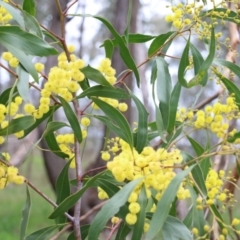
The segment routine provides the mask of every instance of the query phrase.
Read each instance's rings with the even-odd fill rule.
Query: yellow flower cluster
[[[9,22],[12,18],[12,16],[4,7],[0,6],[0,24],[1,26],[8,25],[9,25]],[[4,2],[8,2],[8,0],[4,0]]]
[[[236,103],[234,95],[230,95],[232,96],[227,97],[226,102],[225,104],[218,102],[216,102],[213,106],[207,105],[204,110],[198,110],[196,113],[196,117],[194,118],[193,112],[192,110],[188,110],[188,111],[184,108],[180,108],[178,112],[177,111],[176,119],[181,122],[186,121],[191,124],[194,128],[199,129],[206,128],[204,129],[209,129],[212,133],[216,134],[218,138],[222,138],[226,137],[228,132],[229,126],[229,122],[230,120],[239,118],[239,112],[238,107]],[[230,136],[233,135],[235,130],[233,130],[230,134]]]
[[[19,175],[18,174],[18,169],[15,167],[11,166],[9,167],[2,163],[0,163],[0,189],[6,188],[7,184],[12,183],[19,184],[23,184],[25,179],[23,176]]]
[[[108,151],[103,151],[102,156],[103,160],[107,161],[107,168],[110,170],[114,177],[118,182],[131,181],[143,177],[142,182],[138,184],[134,191],[131,194],[128,200],[129,206],[129,212],[126,217],[126,222],[131,225],[135,224],[137,220],[137,214],[140,210],[140,206],[138,202],[138,198],[141,188],[145,186],[147,197],[149,198],[153,195],[158,201],[167,187],[176,174],[173,170],[173,165],[181,163],[183,159],[179,149],[171,149],[171,151],[167,151],[166,149],[162,148],[155,150],[151,147],[145,147],[141,153],[138,153],[135,149],[131,149],[128,143],[118,138],[113,139],[109,140]],[[177,195],[178,199],[185,199],[190,197],[189,190],[185,188],[182,183],[178,190]],[[152,211],[154,211],[155,206],[153,205]],[[114,156],[110,162],[111,156]]]
[[[11,67],[16,68],[19,64],[19,60],[15,57],[9,52],[3,52],[2,57],[4,60],[8,62]]]
[[[115,84],[117,79],[115,78],[116,71],[115,69],[111,67],[111,60],[107,58],[106,58],[102,60],[98,68],[99,71],[103,74],[106,79],[111,85]],[[115,108],[117,108],[122,112],[123,112],[127,111],[128,107],[129,106],[125,103],[119,103],[119,101],[115,99],[100,97],[101,100],[104,101],[110,105]],[[99,109],[99,107],[95,104],[92,105],[94,109]]]
[[[15,119],[23,116],[23,114],[18,114],[19,108],[19,107],[22,103],[22,99],[20,96],[16,96],[12,102],[10,102],[6,107],[4,104],[0,104],[0,125],[1,129],[5,128],[8,126],[9,122],[8,120],[5,120],[7,116],[8,118],[12,117]],[[21,131],[14,134],[18,139],[24,135],[24,131]],[[0,144],[4,143],[4,137],[0,136]]]

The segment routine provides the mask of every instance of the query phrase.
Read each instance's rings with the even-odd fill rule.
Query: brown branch
[[[70,228],[72,227],[72,224],[68,224],[62,228],[61,231],[60,231],[54,236],[49,240],[55,240],[59,239],[60,236],[64,233]]]
[[[119,220],[119,222],[114,226],[109,234],[109,235],[106,240],[110,240],[114,233],[119,227],[122,221],[123,220]]]

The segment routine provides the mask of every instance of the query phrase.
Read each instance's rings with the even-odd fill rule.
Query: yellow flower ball
[[[14,57],[9,60],[9,65],[14,68],[16,68],[18,66],[19,62],[20,61],[16,58]]]
[[[137,215],[135,214],[129,213],[127,214],[125,219],[128,224],[130,225],[134,225],[137,221]]]
[[[3,136],[0,136],[0,144],[3,144],[5,140]]]
[[[21,98],[23,97],[17,96],[14,100],[14,102],[18,105],[20,105],[21,104],[23,99]]]
[[[125,103],[120,103],[119,102],[118,107],[121,112],[124,112],[128,110],[128,105]]]
[[[118,223],[120,219],[119,218],[114,216],[114,218],[113,216],[111,220],[112,224],[117,224]]]
[[[141,209],[140,204],[136,202],[132,202],[132,204],[131,202],[128,208],[130,212],[130,213],[137,214],[140,210]]]
[[[196,237],[198,234],[198,229],[197,228],[193,228],[192,231],[192,232]]]
[[[9,52],[3,52],[2,57],[5,61],[10,61],[13,57],[13,55]]]
[[[240,222],[240,220],[236,218],[235,217],[232,221],[232,225],[235,226],[239,224]]]
[[[44,65],[41,63],[36,63],[34,66],[37,72],[42,72],[44,69]]]
[[[33,104],[29,103],[27,103],[26,105],[25,103],[24,110],[27,114],[33,114],[31,113],[35,112],[35,106]]]
[[[90,124],[90,119],[86,117],[83,117],[81,120],[81,125],[85,127],[88,127]]]
[[[107,152],[102,152],[101,157],[104,161],[108,161],[110,158],[110,154]]]
[[[70,53],[74,52],[76,49],[74,45],[68,45],[67,48]]]
[[[13,181],[15,184],[19,184],[19,185],[24,183],[25,179],[23,176],[18,175],[14,177]]]

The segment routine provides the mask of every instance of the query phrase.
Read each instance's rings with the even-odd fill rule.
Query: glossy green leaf
[[[84,80],[79,83],[83,91],[89,88],[90,88],[89,80],[86,78]]]
[[[111,119],[105,116],[95,115],[94,114],[94,118],[98,119],[99,120],[103,123],[113,132],[119,137],[123,139],[125,142],[126,140],[126,136],[124,132],[123,133],[120,127],[115,125],[111,120]]]
[[[43,228],[27,236],[25,240],[47,240],[49,239],[49,235],[57,228],[60,226],[56,225],[53,225],[55,226],[51,226]]]
[[[35,0],[24,0],[23,3],[23,10],[29,13],[30,15],[35,16],[36,14],[36,5]]]
[[[232,94],[234,93],[235,99],[239,109],[240,109],[240,91],[238,87],[231,81],[218,73],[215,73],[223,83],[229,92]]]
[[[53,113],[61,106],[57,105],[53,107],[50,107],[50,109],[48,113],[44,114],[42,118],[40,119],[36,119],[34,124],[33,124],[24,130],[24,137],[28,135],[28,134],[32,132],[32,130],[36,128],[38,126],[45,120],[52,115],[53,115]]]
[[[26,233],[29,220],[31,208],[31,197],[28,187],[28,185],[26,185],[26,194],[27,198],[23,209],[22,210],[22,216],[20,230],[20,240],[24,240],[25,238]]]
[[[4,45],[11,46],[18,49],[22,51],[26,54],[28,54],[36,56],[49,56],[53,55],[58,54],[58,51],[42,39],[38,37],[37,36],[22,30],[22,29],[17,26],[1,26],[0,31],[0,43]],[[18,43],[16,46],[16,42]]]
[[[146,144],[147,136],[148,132],[147,134],[148,115],[149,115],[141,101],[134,95],[130,89],[128,89],[129,93],[137,108],[138,112],[138,123],[136,131],[136,136],[134,144],[135,149],[140,153],[141,153]]]
[[[14,20],[16,20],[17,23],[23,28],[24,28],[24,22],[23,18],[21,14],[21,11],[7,3],[3,1],[0,1],[0,6],[4,7],[12,16]]]
[[[38,81],[38,74],[34,66],[34,65],[31,60],[32,60],[31,57],[26,55],[23,51],[19,50],[18,45],[14,46],[7,43],[2,43],[8,50],[10,52],[16,57],[24,68],[33,78],[37,83]]]
[[[161,138],[165,143],[166,141],[164,134],[164,125],[162,115],[160,111],[160,110],[156,104],[155,106],[155,114],[156,122],[158,133]]]
[[[88,234],[88,233],[90,226],[91,225],[82,225],[84,226],[80,226],[81,238],[83,240],[85,240]],[[75,236],[73,231],[68,237],[67,240],[75,240]]]
[[[184,76],[185,76],[186,70],[190,63],[189,62],[189,57],[190,41],[190,35],[187,42],[187,43],[183,51],[182,56],[180,60],[180,61],[178,69],[178,78],[179,82],[181,85],[182,86],[187,88],[188,86],[187,80],[186,80]]]
[[[27,12],[23,11],[22,14],[23,14],[24,22],[26,30],[33,34],[39,36],[37,37],[43,38],[43,35],[40,27],[38,22],[37,22],[36,18],[32,16],[32,15]]]
[[[223,59],[214,59],[213,63],[219,66],[222,66],[228,68],[231,72],[235,73],[239,78],[240,75],[240,67],[237,65],[231,62],[227,61]]]
[[[114,88],[113,87],[106,79],[100,71],[88,65],[88,66],[85,67],[81,69],[81,71],[85,76],[87,78],[101,85],[110,87]]]
[[[170,109],[168,127],[167,129],[168,133],[172,133],[172,132],[174,129],[176,118],[177,110],[180,96],[181,90],[181,86],[179,82],[177,82],[171,94],[170,103]]]
[[[11,88],[7,88],[5,91],[4,90],[0,96],[0,104],[8,105],[7,104],[9,100],[10,94],[10,93],[12,89],[12,86]],[[15,96],[17,92],[17,88],[14,87],[13,94],[11,95]]]
[[[8,126],[2,129],[0,129],[0,136],[4,136],[12,134],[26,129],[33,124],[34,124],[35,120],[34,120],[33,116],[24,116],[22,117],[18,117],[20,118],[13,119],[9,122]]]
[[[79,143],[81,143],[82,139],[82,134],[79,122],[76,116],[76,115],[67,101],[63,98],[59,96],[58,97],[62,104],[65,115],[69,122],[73,130],[75,136]]]
[[[145,220],[146,211],[147,201],[148,199],[146,193],[145,186],[142,186],[138,199],[138,202],[141,208],[140,207],[140,211],[137,215],[137,221],[134,225],[133,229],[132,238],[131,238],[132,240],[141,239],[143,232]]]
[[[127,184],[118,192],[110,199],[107,202],[98,213],[94,219],[89,230],[88,240],[89,239],[94,240],[98,240],[99,235],[102,230],[106,225],[109,219],[112,217],[119,211],[120,207],[124,205],[127,201],[131,193],[134,189],[138,183],[142,181],[142,178],[131,181]]]
[[[162,58],[161,57],[157,57],[156,59],[157,71],[157,76],[156,89],[157,95],[159,102],[159,106],[161,113],[163,121],[164,127],[164,129],[167,129],[168,124],[170,100],[171,96],[172,86],[171,77],[169,71],[167,62]]]
[[[204,60],[201,54],[197,48],[192,44],[190,44],[190,47],[192,55],[193,61],[194,71],[195,75],[197,75],[199,71],[202,64],[203,64]],[[205,83],[207,80],[208,74],[206,74],[204,81]]]
[[[133,144],[133,139],[130,126],[123,114],[119,111],[110,105],[105,102],[101,100],[96,98],[92,98],[93,102],[107,115],[112,122],[116,124],[116,126],[120,128],[122,132],[122,136],[123,134],[124,136],[123,140],[127,142],[132,148]]]
[[[157,79],[157,66],[156,61],[153,61],[152,65],[151,74],[151,78],[150,76],[151,82],[150,80],[151,84],[154,84],[156,79]]]
[[[109,21],[104,18],[97,16],[95,16],[93,17],[101,21],[109,30],[112,34],[114,38],[115,38],[119,45],[120,54],[122,58],[122,59],[128,68],[132,70],[134,72],[137,82],[138,87],[140,83],[140,77],[138,71],[138,70],[132,57],[129,50],[126,45],[122,38],[119,34],[114,28]]]
[[[62,170],[58,177],[56,184],[56,192],[57,198],[56,202],[58,205],[69,196],[70,196],[70,188],[68,172],[71,161],[68,161]],[[66,218],[65,215],[62,215],[55,219],[57,224],[65,223],[66,222]]]
[[[54,219],[63,214],[63,213],[68,211],[82,196],[87,189],[91,187],[94,182],[103,174],[106,172],[102,172],[89,179],[86,183],[80,190],[66,198],[64,201],[59,204],[59,205],[53,212],[49,217],[50,219]]]
[[[127,22],[125,31],[124,32],[125,37],[127,45],[129,41],[129,33],[130,25],[132,14],[132,1],[134,0],[129,0],[128,7],[127,21],[125,22]]]
[[[44,138],[50,150],[55,154],[60,157],[64,159],[69,157],[68,154],[63,153],[60,148],[53,133],[48,133],[50,134],[47,134]]]
[[[114,51],[114,46],[111,40],[107,39],[108,40],[105,40],[103,45],[105,50],[105,54],[106,58],[107,58],[111,59]]]
[[[204,213],[203,210],[201,210],[197,209],[197,204],[196,200],[198,197],[198,195],[191,186],[188,186],[189,191],[190,191],[192,203],[192,207],[189,210],[186,216],[183,221],[183,222],[186,226],[188,229],[192,230],[193,227],[197,228],[199,232],[199,236],[203,236],[206,232],[204,230],[204,226],[206,223],[206,221],[204,217]]]
[[[123,221],[122,221],[117,233],[116,238],[115,236],[115,240],[125,240],[127,236],[131,231],[131,227],[130,229],[129,226]]]
[[[116,184],[111,182],[104,179],[104,175],[103,174],[103,178],[98,178],[95,183],[105,191],[109,197],[110,198],[114,196],[120,189]]]
[[[134,43],[144,43],[149,41],[155,38],[156,38],[156,36],[150,35],[141,34],[137,33],[129,33],[128,38],[128,42],[129,44]],[[117,47],[119,45],[117,41],[115,40],[117,39],[111,39],[112,42],[114,47]],[[123,40],[125,36],[121,36]],[[104,45],[105,44],[101,45],[104,46]]]
[[[53,133],[57,130],[64,127],[71,127],[67,124],[62,122],[49,122],[47,125],[47,126],[43,134],[43,137],[47,136],[48,134]]]
[[[150,227],[148,233],[147,231],[146,239],[150,240],[154,239],[157,234],[161,231],[165,221],[166,221],[169,212],[171,207],[171,204],[174,200],[179,187],[184,178],[188,175],[191,170],[192,170],[194,166],[195,165],[191,166],[187,169],[177,174],[172,180],[165,191],[164,192],[159,202],[158,202],[156,210],[153,215],[150,223]]]
[[[224,222],[223,218],[221,214],[218,210],[218,209],[215,205],[211,205],[210,207],[212,211],[216,217],[216,221],[217,221],[219,226],[221,230],[224,228],[225,228]]]
[[[204,181],[206,178],[208,173],[211,166],[210,158],[208,157],[201,159],[201,160],[199,164],[203,175]],[[205,151],[203,147],[197,142],[193,139],[188,136],[188,139],[197,155],[197,156],[201,156]]]
[[[106,86],[97,85],[89,88],[85,90],[79,95],[78,94],[77,98],[82,98],[87,96],[88,97],[104,97],[116,99],[125,99],[130,97],[123,89],[119,88],[114,88]]]
[[[164,239],[177,239],[192,240],[192,234],[191,232],[181,221],[174,217],[170,216],[168,216],[166,220],[162,229],[162,232]]]
[[[211,39],[209,49],[209,53],[207,57],[204,61],[199,69],[199,70],[196,76],[192,79],[191,79],[187,85],[188,85],[188,88],[195,86],[198,84],[205,86],[207,82],[207,75],[209,68],[210,68],[215,56],[216,45],[215,41],[215,37],[214,28],[212,28],[211,33]]]
[[[171,35],[172,35],[176,32],[171,31],[170,32],[163,34],[160,35],[155,38],[152,42],[148,50],[148,57],[152,57],[153,55],[157,53]]]
[[[29,73],[25,71],[25,70],[20,64],[17,69],[18,78],[17,83],[17,87],[19,95],[27,102],[31,101],[30,100],[29,91]]]

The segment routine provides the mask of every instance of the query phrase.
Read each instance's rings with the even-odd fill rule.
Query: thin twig
[[[91,169],[87,171],[83,174],[82,175],[81,180],[83,180],[85,176],[92,172],[93,172],[106,169],[108,167],[104,166],[101,166],[103,167],[99,167],[97,168]]]
[[[119,221],[112,229],[106,240],[110,240],[114,233],[118,228],[120,225],[122,221],[123,220],[119,220]]]
[[[72,6],[78,2],[78,0],[76,0],[68,6],[68,7],[62,12],[65,16],[67,12]]]
[[[59,239],[60,236],[64,233],[70,228],[72,227],[72,224],[68,224],[62,228],[61,231],[60,231],[54,236],[49,240],[55,240]]]

